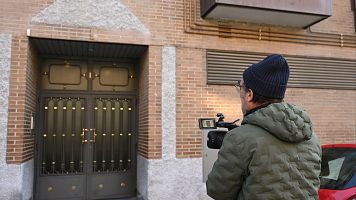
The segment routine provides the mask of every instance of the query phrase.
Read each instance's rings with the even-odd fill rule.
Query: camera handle
[[[220,127],[227,128],[229,131],[237,127],[239,126],[235,124],[236,122],[240,120],[241,119],[236,119],[235,121],[231,122],[224,122],[224,115],[223,113],[219,113],[218,112],[217,117],[219,117],[218,121],[216,123],[216,127]]]

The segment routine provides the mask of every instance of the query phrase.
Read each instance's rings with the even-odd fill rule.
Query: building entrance
[[[135,66],[129,62],[112,62],[89,59],[55,59],[50,58],[41,60],[41,83],[38,130],[36,142],[36,199],[114,199],[136,195],[136,114],[136,83],[135,79],[136,73]]]

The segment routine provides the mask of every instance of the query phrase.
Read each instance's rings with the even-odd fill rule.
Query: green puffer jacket
[[[259,109],[245,117],[241,126],[230,131],[226,135],[216,161],[206,183],[208,195],[215,199],[222,200],[284,200],[291,199],[295,200],[314,199],[318,199],[319,178],[321,163],[321,149],[319,141],[312,131],[312,125],[307,113],[297,106],[282,102],[271,104],[266,107]]]

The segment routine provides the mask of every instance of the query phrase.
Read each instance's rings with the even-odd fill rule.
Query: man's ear
[[[246,99],[248,102],[252,102],[253,96],[254,94],[252,90],[251,89],[247,89],[249,90],[246,92]]]

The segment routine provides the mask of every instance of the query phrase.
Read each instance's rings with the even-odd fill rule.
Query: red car
[[[322,148],[321,180],[321,184],[319,192],[319,196],[320,200],[356,200],[356,144],[332,144],[328,145],[323,145]]]

